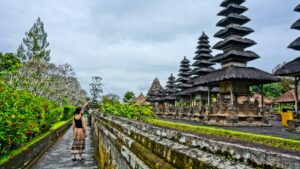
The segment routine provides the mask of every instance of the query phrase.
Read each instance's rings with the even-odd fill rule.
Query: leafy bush
[[[61,120],[67,120],[71,118],[74,114],[74,112],[76,108],[73,106],[65,106],[63,112],[63,116]]]
[[[25,91],[19,90],[13,90],[9,88],[0,82],[0,110],[1,114],[0,119],[0,156],[23,145],[24,143],[29,141],[33,138],[49,130],[54,123],[58,122],[62,119],[64,110],[60,107],[54,102],[41,97],[35,97],[29,93]]]
[[[102,112],[108,114],[112,115],[125,117],[128,118],[140,120],[144,120],[148,118],[155,118],[156,116],[153,112],[151,106],[141,106],[130,104],[122,104],[118,102],[114,101],[110,101],[106,100],[101,104],[100,108]]]

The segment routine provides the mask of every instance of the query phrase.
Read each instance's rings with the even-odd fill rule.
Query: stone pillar
[[[209,114],[213,113],[211,111],[211,93],[212,87],[210,86],[208,86],[208,114]]]
[[[264,96],[264,92],[263,85],[264,84],[260,85],[261,91],[261,97],[262,95],[261,100],[262,107],[261,108],[261,112],[264,113],[265,109]]]
[[[295,110],[298,114],[298,88],[300,77],[295,77]]]

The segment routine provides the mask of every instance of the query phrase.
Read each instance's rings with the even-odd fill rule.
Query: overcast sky
[[[51,62],[59,64],[68,63],[73,66],[83,87],[88,91],[91,77],[95,75],[103,77],[104,93],[114,93],[121,95],[129,89],[137,94],[147,91],[153,79],[158,76],[163,86],[171,73],[178,75],[179,63],[185,55],[191,60],[194,56],[197,39],[204,30],[210,38],[211,46],[220,40],[212,37],[220,28],[215,26],[220,18],[216,14],[223,8],[219,7],[221,0],[47,0],[0,0],[0,18],[1,22],[0,29],[0,52],[15,52],[25,34],[31,27],[39,16],[44,22],[51,51]],[[300,54],[287,48],[288,44],[294,40],[300,34],[296,31],[290,29],[291,24],[299,18],[300,15],[292,11],[299,1],[297,0],[249,0],[243,5],[250,9],[244,14],[253,20],[246,25],[256,31],[248,36],[259,44],[250,49],[261,55],[260,59],[251,62],[250,65],[271,72],[276,64],[291,60]],[[215,55],[219,51],[214,51]]]

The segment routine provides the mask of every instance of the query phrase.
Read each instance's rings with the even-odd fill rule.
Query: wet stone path
[[[83,160],[72,161],[71,151],[72,139],[72,130],[71,128],[60,138],[58,140],[43,156],[37,163],[33,168],[36,169],[97,169],[97,162],[95,158],[94,157],[94,151],[92,143],[91,132],[91,130],[89,126],[87,126],[88,134],[88,136],[86,140],[86,147],[85,152],[83,155]]]

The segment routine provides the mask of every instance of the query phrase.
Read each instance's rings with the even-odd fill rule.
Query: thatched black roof
[[[289,48],[296,50],[300,50],[300,38],[298,38],[292,42],[288,47]],[[300,19],[296,21],[291,27],[291,29],[293,29],[300,30]],[[299,12],[300,12],[300,3],[294,10],[294,11]]]
[[[293,77],[296,76],[300,76],[300,57],[297,58],[292,61],[287,63],[276,71],[274,74],[280,76],[289,76]]]
[[[300,30],[300,19],[299,19],[295,22],[294,23],[293,25],[292,23],[291,29]]]
[[[230,14],[225,18],[219,21],[216,25],[216,26],[225,27],[231,24],[235,24],[242,25],[250,21],[251,20],[247,17],[246,16],[233,13],[231,14]]]
[[[183,91],[177,93],[178,96],[185,96],[197,93],[207,93],[208,91],[208,87],[202,86],[195,86],[193,87],[192,87]],[[212,90],[210,91],[214,93],[219,92],[219,88],[216,88],[216,87],[212,89]]]
[[[243,27],[235,25],[231,25],[227,27],[226,28],[219,31],[214,35],[214,37],[221,38],[225,38],[229,36],[234,35],[245,36],[253,32],[254,32],[254,30],[250,28],[246,27]]]
[[[241,67],[231,66],[229,67],[217,70],[205,76],[199,77],[194,84],[195,85],[205,86],[206,85],[214,85],[218,86],[219,82],[229,80],[249,81],[252,84],[263,84],[267,83],[278,82],[279,78],[261,70],[251,67]]]
[[[215,56],[217,57],[212,58],[211,61],[216,62],[228,62],[232,60],[240,60],[241,62],[246,61],[250,61],[254,60],[258,58],[260,58],[261,57],[254,52],[250,51],[241,51],[235,50],[231,50],[223,54],[219,54]]]
[[[300,37],[298,38],[291,43],[291,44],[287,47],[295,50],[300,50]]]
[[[215,70],[216,69],[210,67],[216,63],[211,62],[210,59],[214,57],[211,54],[212,51],[210,49],[211,46],[209,44],[209,37],[203,32],[201,36],[198,38],[197,47],[196,46],[197,51],[195,52],[196,56],[193,59],[196,61],[191,65],[195,68],[190,72],[191,74],[191,79],[193,79],[199,76],[205,75]]]
[[[221,41],[217,43],[213,46],[213,49],[217,49],[222,50],[226,49],[231,46],[238,46],[242,48],[247,48],[256,44],[256,42],[250,39],[239,37],[241,36],[232,36],[227,38],[223,41]]]
[[[191,70],[190,66],[190,62],[184,55],[184,59],[181,62],[180,68],[179,70],[178,79],[176,80],[177,84],[177,88],[180,90],[184,90],[190,87],[190,84],[188,82],[190,79],[190,74],[191,76],[190,72]]]
[[[236,4],[229,4],[227,8],[224,9],[218,13],[218,16],[226,16],[232,13],[235,13],[240,14],[248,10],[249,9],[243,6],[240,6]]]
[[[299,4],[295,7],[294,11],[299,12],[300,12],[300,4]]]
[[[224,0],[221,4],[220,6],[222,7],[226,7],[231,4],[235,4],[239,5],[245,2],[245,0]]]

